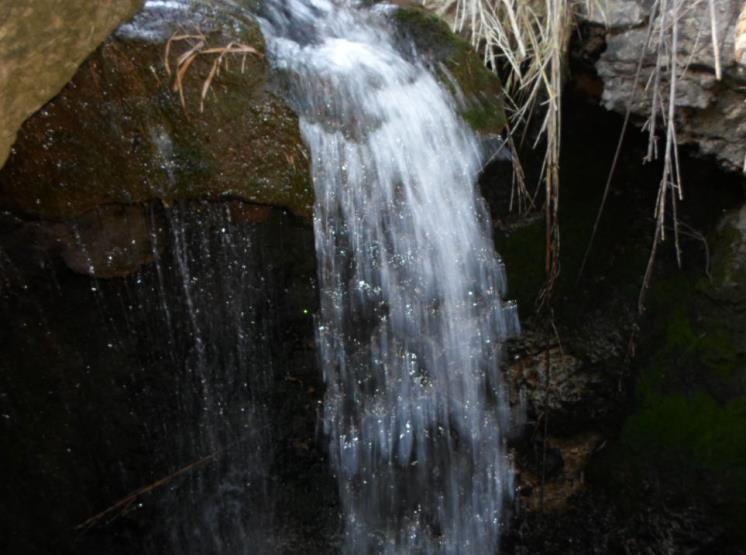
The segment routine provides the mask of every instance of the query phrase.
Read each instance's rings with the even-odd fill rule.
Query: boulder
[[[396,11],[394,18],[397,32],[402,40],[412,47],[432,68],[445,86],[449,88],[459,104],[458,108],[461,115],[470,126],[481,136],[497,135],[506,128],[507,120],[503,104],[501,83],[496,74],[487,69],[466,40],[452,32],[444,21],[419,7],[405,6]]]
[[[742,3],[738,0],[719,0],[714,3],[722,76],[718,81],[711,31],[711,19],[708,2],[698,2],[684,8],[678,16],[678,56],[681,66],[688,65],[677,83],[675,102],[677,113],[677,137],[680,144],[695,144],[702,154],[715,157],[728,170],[743,170],[746,151],[746,98],[743,88],[746,68],[741,62],[741,50],[737,48],[737,25]],[[648,84],[655,69],[657,56],[655,48],[643,50],[647,35],[652,3],[642,0],[607,0],[604,18],[592,18],[594,23],[607,26],[606,48],[596,63],[598,75],[603,83],[602,103],[607,109],[624,114],[631,103],[631,115],[640,123],[644,122],[651,112],[652,94]],[[663,94],[668,95],[669,83],[665,73],[659,87]],[[634,90],[635,74],[642,55],[641,75]]]
[[[300,134],[297,115],[274,92],[263,39],[257,22],[244,10],[179,2],[153,3],[120,28],[84,64],[63,91],[23,125],[9,161],[0,172],[0,207],[15,213],[52,220],[71,220],[102,205],[144,203],[158,199],[167,205],[182,199],[242,200],[249,203],[281,207],[309,220],[314,198],[309,169],[309,156]],[[475,52],[442,22],[416,8],[403,8],[394,13],[397,32],[423,55],[451,90],[465,119],[484,136],[495,136],[505,124],[499,78],[484,68]],[[198,53],[180,74],[177,59],[199,50],[220,49],[231,44],[244,51],[224,54],[219,72],[212,72],[220,52]]]
[[[21,124],[27,118],[53,97],[71,79],[82,62],[120,23],[133,15],[142,6],[142,0],[104,0],[93,3],[83,0],[9,0],[0,14],[0,119],[3,123],[0,129],[0,168],[5,161]]]
[[[256,22],[240,13],[182,4],[150,6],[121,28],[90,57],[63,91],[24,125],[9,160],[0,173],[0,206],[13,212],[57,220],[73,219],[101,205],[142,203],[157,199],[167,204],[187,198],[236,199],[284,207],[305,218],[310,216],[313,197],[307,152],[300,135],[297,116],[269,90],[263,38]],[[198,54],[187,68],[182,64],[180,91],[174,90],[178,58],[202,41],[203,49],[219,49],[233,43],[246,51],[225,54],[219,73],[210,74],[220,52]],[[196,38],[168,41],[174,33],[191,34]]]

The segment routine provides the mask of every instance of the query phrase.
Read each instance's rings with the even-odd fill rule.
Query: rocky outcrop
[[[104,0],[93,3],[83,0],[35,0],[6,3],[0,11],[0,122],[0,167],[5,161],[22,122],[56,94],[72,77],[85,58],[122,22],[133,15],[142,5],[142,0]]]
[[[238,199],[253,203],[283,207],[304,218],[310,217],[313,198],[308,155],[300,135],[297,116],[272,90],[270,71],[264,55],[264,42],[256,22],[244,12],[175,2],[151,5],[115,33],[86,62],[62,92],[24,125],[13,153],[0,174],[0,206],[18,213],[56,220],[69,220],[103,205],[140,203],[157,199],[167,204],[185,198]],[[467,121],[484,136],[500,133],[505,123],[498,78],[484,68],[475,53],[439,21],[413,9],[403,9],[394,15],[401,36],[422,50],[452,88]],[[227,54],[219,72],[211,73],[219,52],[196,56],[191,64],[184,64],[180,90],[175,91],[176,60],[202,41],[204,49],[221,48],[231,43],[247,47],[244,53]],[[168,42],[175,32],[202,36]]]
[[[684,3],[677,17],[679,71],[686,71],[678,82],[675,103],[677,110],[677,137],[680,144],[695,144],[702,154],[713,156],[729,170],[743,170],[746,151],[746,96],[743,90],[746,69],[738,58],[737,47],[737,23],[742,4],[739,0],[717,0],[714,5],[722,78],[718,81],[711,31],[711,17],[708,2]],[[607,0],[606,5],[606,19],[597,18],[596,23],[607,26],[606,47],[595,67],[603,84],[602,104],[609,110],[625,113],[630,102],[632,115],[640,124],[648,118],[653,100],[651,78],[656,66],[657,50],[662,50],[665,64],[665,48],[645,48],[652,3],[641,0]],[[642,55],[642,68],[637,88],[633,90],[638,63]],[[664,95],[668,94],[669,86],[665,73],[659,87]],[[666,33],[670,33],[670,21],[667,22]]]
[[[281,207],[308,221],[314,200],[307,150],[301,138],[298,119],[276,91],[282,80],[275,79],[264,55],[264,41],[256,21],[248,13],[227,7],[177,2],[151,3],[95,51],[61,92],[23,125],[11,156],[0,172],[0,207],[22,217],[42,220],[19,231],[39,253],[58,253],[73,271],[105,278],[125,275],[155,257],[149,229],[144,223],[143,206],[153,201],[168,205],[187,199],[208,199],[224,202],[237,222],[266,219],[266,206]],[[392,14],[400,38],[426,57],[451,91],[466,120],[484,137],[495,137],[505,126],[499,79],[485,68],[467,43],[449,31],[443,23],[414,8],[404,8]],[[221,49],[231,43],[241,51],[224,55],[218,71],[213,71]]]
[[[297,118],[279,98],[268,91],[268,65],[263,55],[264,43],[257,24],[251,18],[178,4],[149,7],[121,29],[90,57],[62,92],[24,125],[14,151],[0,175],[0,206],[15,212],[58,220],[76,218],[100,205],[140,203],[157,199],[167,204],[186,198],[239,198],[246,201],[281,206],[308,218],[313,200],[307,153],[300,135]],[[244,54],[227,54],[220,74],[212,77],[202,111],[199,104],[203,89],[219,53],[198,55],[182,74],[183,105],[173,86],[176,59],[201,41],[208,48],[221,48],[232,42],[254,49]],[[197,34],[198,27],[204,38],[176,41],[170,45],[171,76],[167,73],[164,56],[169,39],[175,31]]]

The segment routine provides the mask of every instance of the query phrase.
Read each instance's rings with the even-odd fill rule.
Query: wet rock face
[[[17,132],[23,121],[57,93],[71,78],[83,60],[123,21],[130,17],[142,6],[143,0],[105,0],[92,3],[85,0],[36,0],[25,2],[7,2],[0,14],[0,122],[0,167],[6,159]]]
[[[565,511],[573,496],[584,491],[586,485],[584,475],[592,455],[606,440],[611,422],[619,411],[624,397],[617,388],[623,366],[620,362],[622,347],[616,336],[625,326],[622,318],[615,322],[612,330],[604,329],[604,317],[599,315],[588,315],[589,325],[595,338],[589,336],[583,325],[574,330],[562,329],[562,343],[558,335],[533,318],[526,319],[522,337],[509,343],[508,350],[511,361],[506,370],[506,380],[518,417],[514,422],[520,427],[514,441],[513,457],[516,464],[517,486],[517,502],[521,509],[531,512]]]
[[[720,248],[714,253],[715,257],[713,263],[716,271],[713,277],[713,287],[709,289],[711,296],[724,300],[746,301],[746,206],[727,213],[720,222],[716,238],[717,244]]]
[[[24,125],[11,157],[0,174],[0,206],[16,212],[60,220],[75,218],[100,205],[116,203],[127,204],[159,199],[167,203],[186,198],[239,198],[246,201],[285,207],[302,216],[309,216],[313,199],[306,150],[301,140],[297,119],[285,104],[266,90],[268,67],[263,55],[263,39],[256,23],[246,16],[210,12],[209,8],[176,7],[149,7],[126,25],[93,54],[62,92]],[[257,51],[244,54],[228,54],[219,74],[212,77],[209,87],[204,88],[218,53],[198,55],[182,75],[184,106],[172,88],[178,58],[201,39],[172,42],[169,52],[170,77],[164,64],[165,46],[173,32],[197,33],[197,27],[204,35],[204,48],[221,48],[234,41]],[[204,111],[200,111],[200,97],[205,89]]]
[[[746,206],[725,213],[711,238],[712,252],[710,277],[699,281],[695,286],[689,311],[675,310],[674,315],[678,317],[668,334],[669,350],[674,351],[688,348],[694,362],[691,369],[682,364],[675,389],[691,389],[692,381],[697,389],[702,388],[720,408],[739,414],[746,405]],[[736,439],[740,443],[746,443],[746,426],[738,426],[727,432],[728,440]],[[746,458],[746,447],[739,452]],[[746,484],[746,472],[743,477]]]
[[[586,396],[589,396],[594,382],[599,381],[598,377],[583,371],[583,363],[572,355],[566,353],[559,347],[550,347],[540,353],[519,358],[511,365],[513,384],[525,397],[526,401],[533,407],[541,408],[546,411],[560,412],[577,410]]]
[[[67,267],[76,273],[98,278],[109,278],[126,276],[158,257],[162,239],[153,230],[149,224],[152,209],[141,205],[105,205],[87,213],[79,218],[65,222],[23,221],[19,219],[5,222],[9,229],[2,239],[3,244],[27,253],[24,270],[37,271],[49,265],[55,257],[60,257]]]
[[[313,238],[306,224],[282,210],[241,204],[185,201],[166,209],[159,201],[143,207],[102,207],[71,223],[25,222],[0,211],[0,371],[0,451],[0,472],[13,478],[0,482],[0,499],[16,501],[0,506],[0,543],[3,553],[43,554],[222,553],[333,553],[329,540],[338,528],[335,488],[315,426],[322,379],[313,348],[314,327],[312,315],[317,305]],[[138,488],[162,479],[161,485],[117,515],[82,530],[75,527]],[[144,251],[126,248],[156,239],[160,256],[124,277],[98,278],[124,267],[125,254],[134,260]],[[123,254],[108,267],[98,245],[112,242]],[[181,476],[171,476],[173,471],[200,460]],[[106,227],[98,228],[97,214]]]
[[[681,64],[688,62],[686,74],[680,80],[676,94],[679,143],[696,144],[702,153],[713,156],[728,169],[739,170],[743,169],[746,150],[746,106],[742,85],[746,73],[736,45],[738,33],[736,28],[742,4],[739,0],[719,0],[714,3],[723,79],[718,81],[715,75],[715,61],[711,39],[709,2],[699,2],[692,6],[686,5],[678,19],[678,56]],[[647,35],[652,3],[641,0],[611,0],[607,3],[607,21],[606,48],[595,66],[603,84],[602,105],[608,109],[621,113],[625,112],[632,96],[635,73]],[[632,104],[632,114],[642,123],[651,112],[652,94],[644,90],[655,68],[656,58],[654,53],[646,52],[638,85]],[[664,94],[668,94],[669,84],[664,77],[660,87]]]
[[[61,93],[24,124],[6,165],[0,172],[0,207],[28,215],[57,220],[76,218],[100,205],[140,203],[158,198],[168,204],[180,198],[235,198],[254,203],[283,207],[302,217],[310,217],[313,198],[308,155],[300,136],[297,117],[269,88],[270,71],[264,56],[264,43],[257,24],[246,12],[239,13],[225,7],[172,2],[152,4],[123,26],[91,56]],[[498,79],[483,66],[468,44],[451,33],[443,23],[414,9],[403,9],[395,15],[398,28],[439,70],[442,78],[452,89],[465,119],[484,136],[500,133],[505,123]],[[212,74],[219,51],[196,56],[181,74],[181,91],[173,90],[178,73],[176,60],[200,41],[205,49],[217,49],[232,43],[248,47],[252,52],[226,55],[218,73]],[[170,42],[169,38],[175,33],[205,36]]]

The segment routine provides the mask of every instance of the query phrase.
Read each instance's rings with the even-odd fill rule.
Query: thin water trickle
[[[325,0],[267,0],[261,22],[272,64],[287,77],[285,93],[300,115],[302,132],[311,152],[316,199],[314,221],[321,301],[318,323],[318,341],[326,389],[323,419],[346,525],[345,553],[494,554],[498,547],[502,508],[512,488],[511,471],[503,446],[509,411],[500,375],[501,342],[519,329],[514,305],[503,304],[504,272],[491,241],[488,216],[474,186],[482,161],[476,137],[454,112],[455,101],[424,65],[404,57],[396,48],[387,14],[394,8]]]
[[[74,223],[21,222],[4,228],[0,248],[0,312],[7,323],[0,332],[0,422],[4,436],[22,452],[39,454],[38,491],[52,514],[70,508],[65,532],[130,493],[152,488],[126,506],[126,515],[115,512],[75,537],[75,546],[59,548],[75,553],[207,553],[261,555],[275,552],[275,501],[279,496],[273,478],[276,441],[272,424],[275,366],[285,360],[274,350],[274,333],[285,313],[274,302],[275,276],[283,277],[265,254],[266,235],[258,227],[237,217],[240,205],[193,201],[133,208],[128,227],[117,227],[117,221],[103,211],[94,228],[81,219]],[[127,245],[146,243],[145,254],[119,276],[106,277],[112,246],[96,240],[116,235]],[[54,232],[69,244],[68,258],[57,254],[49,267],[39,265],[47,234]],[[38,421],[45,434],[26,434],[28,423]]]
[[[148,552],[215,553],[269,553],[273,513],[268,484],[272,455],[266,400],[270,392],[273,368],[264,322],[259,328],[250,324],[258,318],[260,300],[266,297],[258,268],[240,268],[240,264],[257,258],[251,232],[234,223],[227,208],[215,205],[180,203],[159,213],[149,210],[151,247],[157,252],[162,241],[169,246],[156,258],[146,291],[137,286],[133,292],[141,304],[156,301],[151,308],[153,333],[164,341],[163,356],[174,363],[174,395],[178,408],[179,419],[164,414],[162,420],[174,442],[170,456],[184,464],[205,461],[184,477],[183,482],[162,493],[158,505],[161,521],[154,529]]]

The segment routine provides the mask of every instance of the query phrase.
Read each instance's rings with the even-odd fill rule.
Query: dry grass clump
[[[672,235],[677,261],[681,266],[680,236],[690,233],[682,230],[682,224],[678,218],[678,203],[683,200],[683,182],[679,162],[679,151],[676,122],[677,108],[676,100],[678,88],[686,74],[691,61],[690,57],[682,56],[679,43],[680,26],[683,19],[705,6],[709,17],[701,21],[700,36],[709,33],[712,46],[716,78],[722,78],[718,31],[714,0],[656,0],[652,5],[645,41],[641,46],[641,50],[623,129],[590,240],[581,267],[582,274],[607,199],[613,174],[618,158],[624,133],[629,123],[631,108],[640,85],[643,62],[648,55],[654,57],[654,67],[641,90],[650,108],[643,130],[648,133],[648,147],[644,162],[649,162],[663,158],[663,168],[654,209],[655,229],[650,253],[638,301],[638,312],[644,311],[645,294],[650,282],[659,245]]]
[[[562,93],[564,62],[577,6],[575,0],[423,0],[425,4],[450,21],[455,31],[468,35],[476,49],[483,54],[485,64],[503,73],[508,112],[512,130],[525,129],[539,107],[542,119],[534,147],[542,143],[546,151],[542,169],[545,197],[546,240],[547,246],[545,264],[547,283],[540,297],[541,304],[550,298],[554,283],[560,272],[560,232],[558,215],[560,186],[559,172]],[[519,195],[528,195],[520,170],[516,173]],[[533,206],[535,194],[526,202],[519,202],[518,206]],[[584,8],[591,9],[591,0],[584,0]],[[511,142],[515,139],[511,132]]]
[[[559,175],[563,73],[570,34],[578,15],[605,20],[607,0],[421,0],[424,4],[449,21],[455,31],[468,35],[488,66],[505,73],[505,90],[512,129],[524,129],[538,109],[543,119],[534,146],[544,145],[545,153],[542,175],[545,191],[546,234],[547,239],[546,260],[547,283],[539,299],[542,303],[550,298],[553,285],[560,272],[559,256],[560,238],[558,213],[560,188]],[[635,95],[641,80],[643,61],[652,55],[655,60],[654,68],[643,88],[651,107],[645,127],[649,140],[645,162],[663,157],[663,170],[654,211],[656,223],[653,244],[638,305],[643,310],[644,292],[648,285],[659,244],[666,240],[671,229],[677,256],[680,261],[678,204],[683,198],[682,177],[680,172],[676,126],[676,93],[690,60],[681,58],[679,44],[679,24],[685,16],[707,3],[709,17],[702,19],[700,35],[711,38],[716,76],[719,80],[722,74],[714,0],[654,0],[645,43],[641,47],[640,58],[632,90]],[[581,268],[585,265],[610,187],[612,167],[592,235]],[[628,127],[634,97],[630,99],[623,129]],[[614,167],[621,147],[620,137]]]
[[[241,56],[241,73],[245,71],[246,60],[249,55],[263,57],[263,54],[251,46],[235,41],[221,47],[208,47],[207,38],[202,32],[190,33],[174,33],[167,42],[164,51],[164,63],[168,76],[172,75],[170,58],[173,45],[177,43],[186,43],[188,48],[175,58],[175,75],[173,85],[173,91],[178,92],[183,109],[186,110],[186,105],[184,93],[184,78],[193,62],[200,57],[212,57],[211,68],[202,84],[200,96],[200,112],[204,112],[204,102],[214,79],[220,75],[221,69],[228,70],[228,60],[231,55]]]

